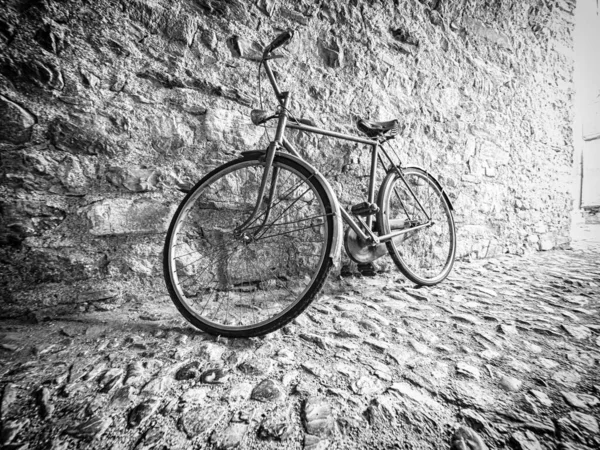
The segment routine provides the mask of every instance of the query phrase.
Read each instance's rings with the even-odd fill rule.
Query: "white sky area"
[[[597,0],[578,0],[575,17],[576,23],[574,38],[575,54],[574,80],[575,84],[575,111],[574,140],[575,148],[574,161],[576,177],[575,208],[581,195],[581,206],[600,206],[600,138],[591,140],[583,140],[584,133],[587,139],[600,134],[600,9]]]
[[[600,93],[600,22],[599,9],[597,0],[578,0],[576,9],[575,48],[576,53],[575,70],[575,75],[576,89],[583,94],[591,101],[597,97]]]

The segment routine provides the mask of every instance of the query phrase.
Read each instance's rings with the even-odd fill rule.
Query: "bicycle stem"
[[[282,94],[279,89],[277,82],[271,69],[268,60],[264,59],[266,60],[261,61],[265,68],[266,73],[273,88],[276,96],[281,105],[283,106],[282,98]]]

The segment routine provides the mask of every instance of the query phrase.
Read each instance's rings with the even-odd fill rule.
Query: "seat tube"
[[[378,144],[371,145],[371,164],[369,181],[368,192],[368,203],[374,203],[375,197],[375,190],[376,174],[378,158],[379,153],[378,150]],[[368,215],[366,223],[370,231],[372,229],[373,217],[372,215]]]

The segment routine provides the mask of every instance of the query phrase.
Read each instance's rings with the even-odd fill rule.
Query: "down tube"
[[[330,255],[336,267],[339,266],[343,235],[343,227],[341,210],[338,199],[326,178],[317,170],[301,158],[284,136],[283,139],[283,145],[291,154],[282,153],[280,156],[296,162],[298,164],[305,167],[310,173],[314,174],[314,178],[319,181],[324,188],[332,206],[334,219],[333,244]]]

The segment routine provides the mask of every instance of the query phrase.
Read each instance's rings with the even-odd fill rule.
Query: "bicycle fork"
[[[270,144],[265,155],[265,165],[256,203],[252,212],[247,220],[241,225],[234,229],[234,234],[241,236],[250,241],[257,237],[264,228],[270,215],[272,201],[275,194],[278,180],[279,169],[274,167],[271,175],[271,170],[277,150],[282,146],[284,138],[284,132],[287,124],[288,116],[289,92],[283,92],[280,99],[281,107],[275,138]],[[271,177],[271,184],[268,197],[266,200],[267,206],[262,223],[250,234],[246,233],[250,225],[255,222],[262,204],[265,200],[264,196],[269,179]]]

